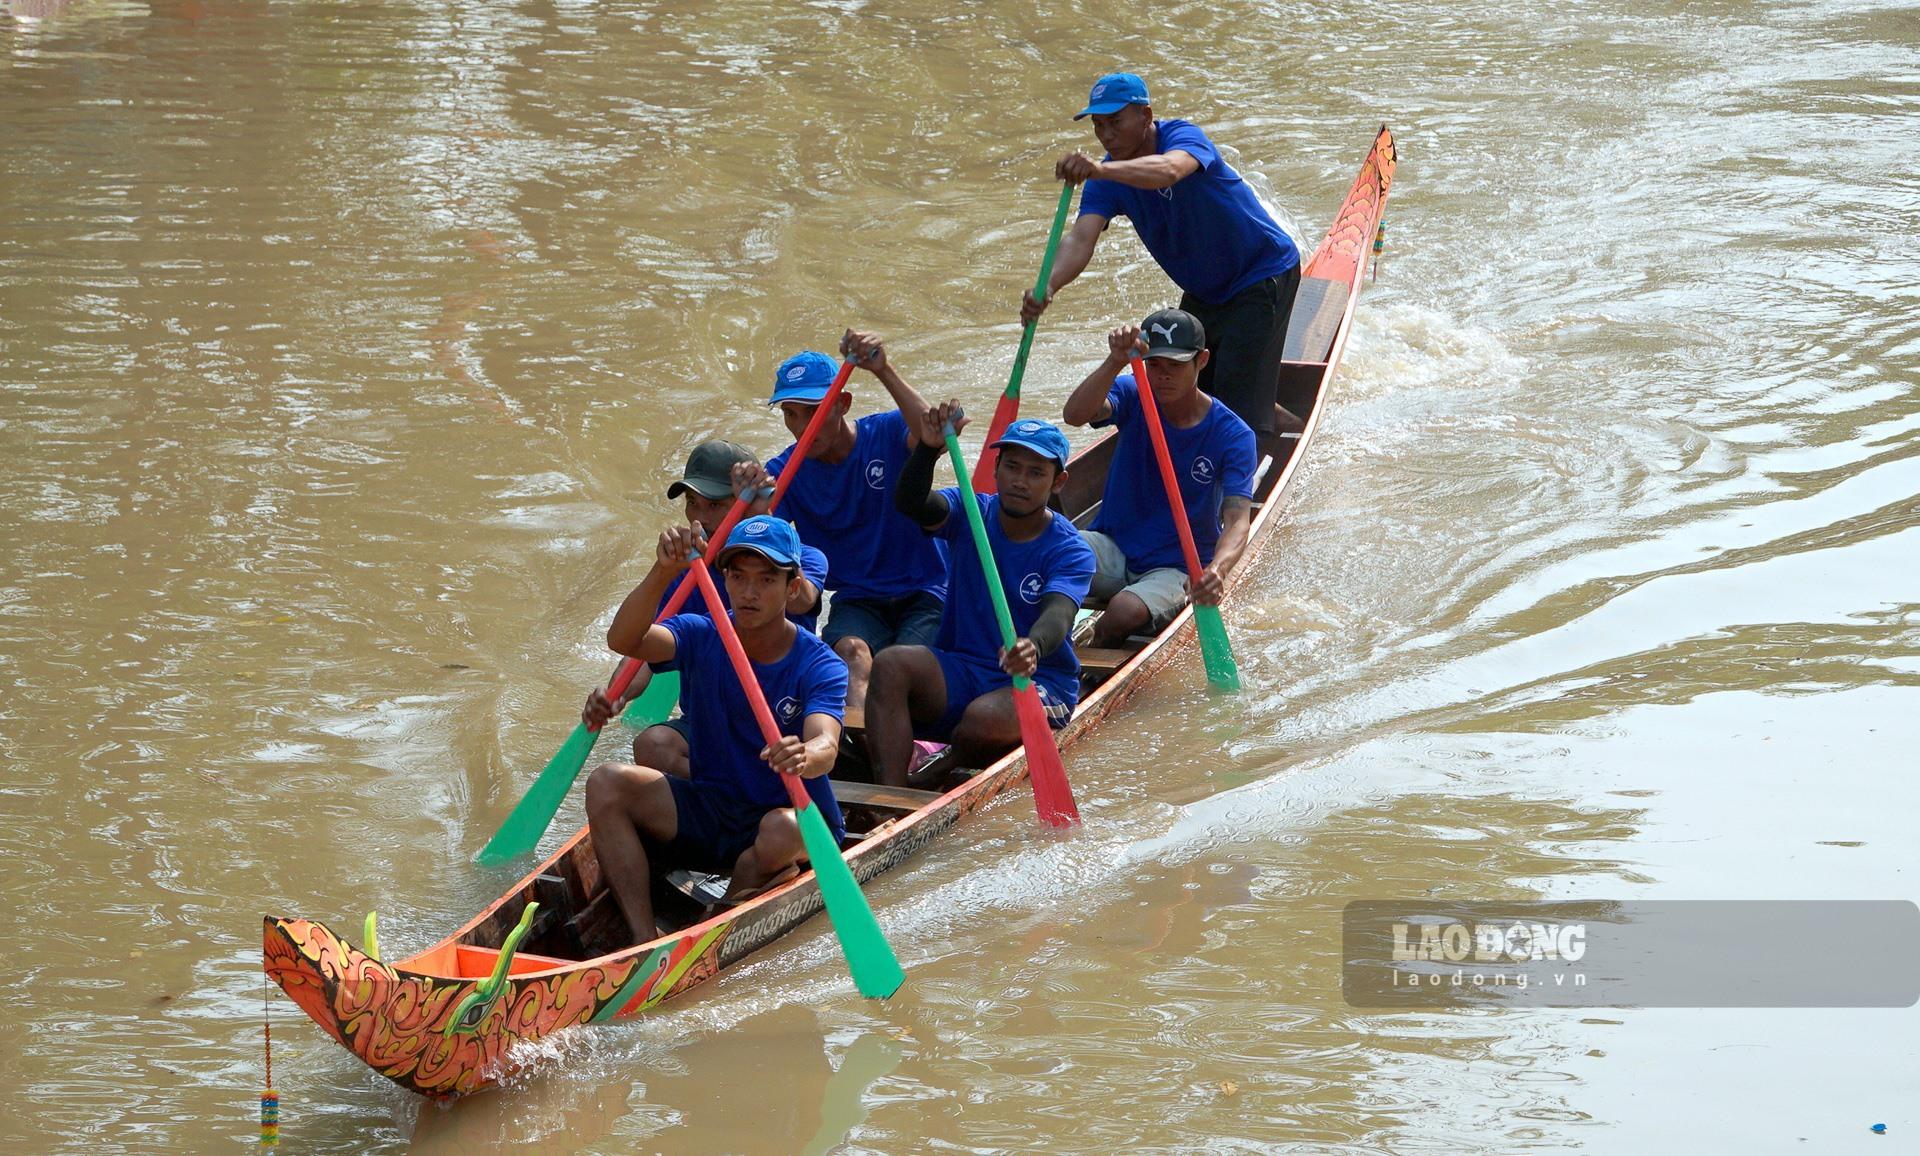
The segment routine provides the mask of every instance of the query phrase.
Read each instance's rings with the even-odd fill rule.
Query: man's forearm
[[[1077,278],[1089,263],[1099,238],[1100,230],[1096,228],[1084,230],[1077,221],[1074,228],[1064,237],[1056,254],[1055,262],[1049,279],[1048,297],[1049,301],[1063,288]]]
[[[1078,608],[1072,599],[1055,591],[1043,599],[1042,610],[1027,635],[1041,658],[1046,657],[1061,645],[1071,630]]]
[[[647,629],[653,622],[672,575],[656,563],[623,601],[608,629],[607,642],[609,649],[628,656],[636,656]]]
[[[949,514],[945,499],[931,494],[933,476],[941,451],[923,443],[916,446],[903,467],[895,494],[895,507],[925,529],[934,529],[944,523]]]
[[[1078,427],[1100,419],[1111,387],[1124,365],[1109,356],[1076,387],[1063,407],[1062,419],[1070,425]]]
[[[909,430],[919,429],[928,406],[924,398],[901,378],[889,362],[883,366],[876,375],[906,420]]]
[[[1178,162],[1165,153],[1123,161],[1102,161],[1097,179],[1109,180],[1140,189],[1153,190],[1168,188],[1179,181],[1185,174]]]
[[[1237,563],[1244,551],[1249,538],[1250,504],[1244,498],[1227,498],[1224,522],[1211,564],[1216,573],[1226,576]]]

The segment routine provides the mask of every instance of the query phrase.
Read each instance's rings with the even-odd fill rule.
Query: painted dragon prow
[[[677,990],[697,984],[719,969],[718,945],[730,923],[718,920],[696,926],[669,940],[589,962],[542,968],[545,960],[515,956],[513,939],[491,958],[491,974],[467,979],[429,973],[458,971],[460,944],[445,944],[393,966],[357,948],[321,922],[271,917],[264,918],[265,971],[312,1019],[371,1068],[409,1090],[439,1099],[460,1096],[491,1086],[515,1070],[514,1049],[567,1028],[640,1014]]]

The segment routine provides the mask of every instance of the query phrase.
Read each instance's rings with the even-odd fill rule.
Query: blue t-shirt
[[[1167,189],[1149,190],[1101,179],[1087,181],[1081,197],[1080,214],[1129,218],[1145,247],[1174,282],[1206,303],[1222,304],[1256,283],[1294,268],[1300,261],[1296,247],[1240,176],[1218,153],[1201,128],[1181,119],[1157,120],[1157,153],[1182,150],[1197,160],[1199,168]]]
[[[1186,568],[1133,373],[1119,374],[1107,395],[1113,413],[1095,426],[1119,426],[1118,440],[1106,480],[1103,501],[1091,528],[1112,537],[1125,555],[1130,571],[1141,572],[1163,567]],[[1256,459],[1255,436],[1245,422],[1218,400],[1212,400],[1206,416],[1193,428],[1181,429],[1162,418],[1165,436],[1201,564],[1210,564],[1221,532],[1220,513],[1224,495],[1251,498]]]
[[[784,784],[759,755],[765,743],[713,620],[701,614],[680,614],[661,623],[675,638],[675,659],[658,667],[681,672],[688,740],[690,775],[699,782],[724,784],[749,804],[765,808],[791,806]],[[847,687],[847,667],[843,660],[815,635],[799,629],[785,657],[770,665],[751,664],[782,735],[802,736],[805,716],[822,713],[843,720]],[[844,822],[827,776],[803,780],[809,794],[837,836],[844,832]]]
[[[910,452],[906,419],[898,410],[886,410],[855,421],[855,443],[847,458],[835,464],[808,458],[783,497],[779,513],[793,522],[803,541],[817,543],[829,550],[831,587],[838,596],[857,599],[894,599],[924,591],[945,596],[946,564],[943,546],[923,533],[917,523],[894,508],[893,489]],[[790,445],[767,464],[768,473],[777,477],[786,469],[794,447]]]
[[[1027,637],[1039,615],[1045,594],[1064,593],[1077,605],[1085,600],[1096,566],[1094,554],[1071,521],[1055,512],[1044,531],[1030,542],[1016,543],[1007,538],[1000,524],[998,495],[976,495],[1017,636]],[[935,534],[947,541],[949,553],[948,595],[935,645],[998,669],[1001,638],[991,596],[957,486],[938,491],[948,504],[949,518]],[[1080,667],[1070,636],[1052,652],[1040,658],[1038,675],[1055,675],[1049,682],[1077,679]]]
[[[801,549],[800,567],[802,575],[818,589],[825,589],[829,568],[828,558],[821,551],[803,543]],[[805,631],[816,633],[820,601],[816,599],[814,611],[805,615],[788,614],[788,618]],[[697,589],[691,591],[681,613],[707,614],[708,610],[705,600]],[[689,572],[683,572],[669,584],[663,594],[659,609],[663,609],[683,581],[689,580]],[[716,567],[713,571],[714,583],[723,603],[730,609],[730,600],[723,575]]]

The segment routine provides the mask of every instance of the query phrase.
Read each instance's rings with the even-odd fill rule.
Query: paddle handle
[[[967,476],[964,460],[955,429],[950,421],[943,429],[946,447],[961,493],[961,503],[990,592],[1004,647],[1013,648],[1017,639],[1007,600],[974,490]],[[1013,680],[1016,690],[1023,689],[1030,684],[1026,677],[1015,675]]]
[[[1034,297],[1044,301],[1050,298],[1050,277],[1072,199],[1073,185],[1063,181],[1042,261],[1033,292]],[[1023,325],[1023,335],[1004,395],[1018,399],[1020,389],[1037,325],[1037,318]]]
[[[1021,341],[1010,374],[1009,382],[989,428],[987,439],[972,473],[976,491],[989,492],[993,491],[992,468],[997,456],[993,446],[1017,414],[1021,386],[1037,327],[1037,318],[1024,324]],[[1033,291],[1035,298],[1046,300],[1050,297],[1049,285],[1051,273],[1072,200],[1073,186],[1063,181],[1043,258]]]
[[[718,590],[714,584],[706,560],[696,557],[691,563],[691,573],[700,590],[766,744],[771,747],[779,742],[781,734]],[[795,775],[782,773],[780,777],[796,810],[804,811],[813,802]]]
[[[795,444],[786,468],[776,480],[770,509],[777,508],[792,481],[797,475],[817,435],[831,415],[854,368],[854,360],[844,359],[828,391]],[[748,497],[738,498],[718,527],[709,536],[705,557],[710,561],[716,557],[730,532],[744,516],[749,506]],[[606,695],[616,703],[643,665],[635,658],[625,658],[617,668]],[[692,593],[692,585],[683,581],[653,619],[657,622],[679,612]],[[717,613],[724,617],[724,607]]]
[[[1163,483],[1169,502],[1191,582],[1197,586],[1200,580],[1202,569],[1158,410],[1142,359],[1136,355],[1131,362],[1139,398]]]

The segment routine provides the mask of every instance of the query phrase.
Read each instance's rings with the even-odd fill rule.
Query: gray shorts
[[[1131,593],[1145,604],[1151,614],[1151,630],[1158,632],[1187,602],[1187,577],[1183,569],[1170,567],[1141,572],[1130,570],[1124,555],[1112,538],[1099,532],[1083,531],[1083,537],[1096,556],[1097,569],[1089,590],[1093,596],[1108,601],[1123,591]]]

